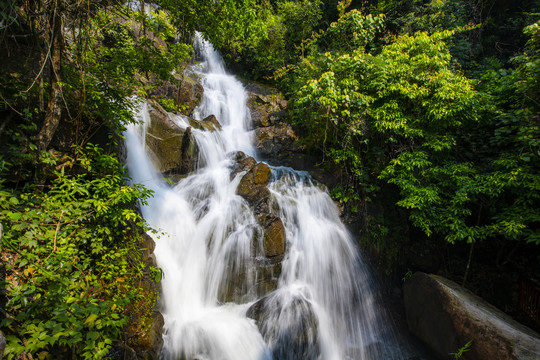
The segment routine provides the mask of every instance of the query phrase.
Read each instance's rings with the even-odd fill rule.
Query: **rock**
[[[281,163],[287,165],[286,160],[292,161],[292,157],[299,156],[298,153],[304,150],[295,143],[298,139],[291,126],[287,123],[288,115],[288,106],[287,102],[281,95],[278,90],[255,83],[249,83],[245,86],[248,93],[248,106],[250,110],[253,126],[255,127],[254,138],[258,152],[264,159]]]
[[[258,163],[250,169],[241,179],[237,189],[237,194],[245,198],[250,204],[254,205],[258,202],[264,200],[271,195],[266,186],[270,179],[270,175],[271,171],[268,165],[263,163]]]
[[[524,360],[540,359],[540,335],[528,328],[518,323],[508,316],[470,292],[451,281],[439,276],[417,272],[404,283],[404,297],[407,321],[411,331],[424,342],[443,359],[450,358],[449,354],[455,352],[468,342],[472,341],[470,351],[463,353],[461,359],[488,360],[500,359],[509,360],[517,359]]]
[[[302,150],[294,144],[298,139],[290,125],[283,123],[278,124],[266,127],[262,127],[255,129],[254,134],[256,148],[261,156],[268,159],[278,159],[290,156],[292,152],[296,152]]]
[[[218,292],[218,299],[223,302],[245,302],[268,294],[276,289],[286,248],[286,238],[283,223],[279,216],[279,210],[276,203],[272,199],[267,186],[271,178],[271,169],[266,163],[257,163],[255,159],[246,155],[242,152],[237,152],[231,156],[235,162],[231,169],[231,177],[242,176],[237,189],[237,194],[243,197],[254,212],[258,225],[253,237],[253,256],[245,264],[241,264],[242,268],[226,269],[231,273],[222,284]]]
[[[179,106],[182,110],[182,115],[190,115],[194,109],[200,102],[202,98],[204,89],[194,74],[184,74],[175,77],[177,84],[168,81],[157,86],[153,90],[149,92],[149,95],[174,100],[175,105]]]
[[[244,153],[241,151],[239,151],[234,154],[233,158],[235,162],[231,172],[231,177],[233,178],[239,173],[244,171],[248,171],[255,166],[257,162],[256,161],[253,157],[248,156]]]
[[[181,78],[180,88],[175,99],[176,105],[187,107],[182,114],[189,115],[192,113],[194,109],[200,102],[203,96],[204,91],[203,87],[200,83],[195,74],[191,73],[192,74],[183,74]]]
[[[282,291],[274,292],[258,301],[249,308],[246,315],[255,320],[262,335],[265,340],[270,346],[272,353],[272,358],[276,359],[293,360],[299,359],[312,360],[319,359],[320,353],[320,347],[318,341],[318,321],[309,303],[302,297],[292,295]]]
[[[159,171],[165,174],[186,174],[193,170],[196,165],[197,154],[198,150],[194,139],[189,128],[185,130],[176,125],[169,116],[169,115],[156,101],[148,100],[151,123],[147,130],[146,137],[146,142],[147,148],[152,155]]]
[[[143,272],[145,279],[138,284],[142,292],[140,298],[136,299],[128,305],[128,312],[130,316],[124,329],[126,342],[119,344],[124,359],[132,359],[157,360],[163,343],[162,333],[163,333],[164,320],[162,315],[158,310],[157,300],[160,290],[160,283],[156,283],[151,273],[150,266],[157,266],[154,253],[155,243],[153,239],[146,233],[141,233],[139,245],[142,250],[141,259],[145,265]]]
[[[6,345],[6,340],[1,330],[0,332],[0,360],[2,360]]]
[[[198,120],[190,119],[190,125],[195,128],[201,130],[214,131],[219,130],[221,129],[221,125],[218,121],[214,115],[210,115],[208,116],[202,120]]]
[[[162,337],[164,322],[162,314],[157,311],[153,311],[150,319],[134,321],[132,318],[126,327],[126,330],[128,338],[128,345],[137,355],[136,359],[155,360],[159,359],[159,353],[163,343]]]
[[[232,174],[237,174],[241,171],[246,171],[241,180],[237,188],[237,194],[243,197],[253,209],[259,223],[263,229],[262,246],[260,250],[256,245],[256,256],[262,250],[264,256],[268,258],[280,257],[284,256],[286,243],[285,230],[275,203],[271,200],[270,193],[267,187],[271,177],[271,169],[266,163],[257,163],[252,157],[247,157],[240,152],[235,155],[238,164],[233,168]]]
[[[288,105],[286,100],[281,95],[277,89],[276,89],[252,82],[246,85],[246,90],[248,93],[248,106],[250,110],[253,124],[256,127],[272,125],[282,120],[287,114],[286,110]]]
[[[263,244],[264,252],[265,256],[270,258],[278,256],[282,256],[285,252],[285,232],[283,224],[280,218],[277,218],[264,228]]]
[[[222,281],[218,294],[218,300],[221,302],[226,302],[245,303],[263,297],[277,289],[278,280],[281,273],[281,259],[270,259],[258,257],[254,257],[246,263],[242,270],[228,275],[226,281]]]
[[[150,258],[154,251],[156,246],[155,242],[151,236],[144,232],[141,236],[142,240],[141,244],[142,252],[141,259],[144,263],[145,262]]]

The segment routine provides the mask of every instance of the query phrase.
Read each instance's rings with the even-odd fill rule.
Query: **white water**
[[[246,316],[246,311],[257,299],[255,292],[247,292],[240,304],[218,302],[223,283],[241,278],[249,289],[255,282],[256,273],[248,268],[254,258],[252,242],[260,238],[262,231],[246,202],[234,193],[243,173],[230,180],[232,162],[228,155],[239,150],[255,157],[249,131],[250,117],[246,104],[247,94],[240,82],[226,73],[221,59],[211,46],[199,38],[198,45],[204,61],[198,69],[203,75],[204,97],[194,116],[199,119],[214,114],[222,125],[222,130],[214,132],[193,130],[200,150],[199,169],[173,186],[168,185],[157,172],[145,151],[145,130],[150,120],[146,104],[141,105],[139,113],[143,125],[130,125],[125,133],[128,152],[127,165],[133,182],[143,184],[156,193],[142,209],[144,217],[152,227],[162,232],[155,237],[157,263],[163,270],[161,302],[165,323],[163,359],[210,360],[318,359],[325,360],[360,359],[402,359],[379,311],[370,284],[369,276],[345,227],[340,221],[338,211],[326,192],[312,182],[307,174],[287,168],[273,168],[270,190],[279,208],[286,231],[287,248],[277,290],[268,295],[262,312],[264,320],[259,329],[254,321]],[[182,127],[188,126],[183,117],[177,116],[173,119]]]

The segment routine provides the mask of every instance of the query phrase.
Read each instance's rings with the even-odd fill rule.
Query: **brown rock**
[[[258,163],[248,171],[242,178],[237,189],[237,194],[245,198],[249,203],[253,205],[264,199],[269,197],[270,193],[266,186],[270,179],[271,170],[267,164],[262,163]]]
[[[275,125],[266,127],[257,128],[254,132],[256,147],[261,155],[267,158],[273,158],[284,157],[294,151],[298,151],[299,149],[295,144],[298,138],[290,125],[284,123],[280,123]]]
[[[277,218],[264,228],[263,244],[265,255],[266,257],[270,257],[283,256],[285,252],[285,230],[281,219]]]
[[[194,75],[189,76],[184,74],[181,79],[180,87],[177,95],[174,101],[180,106],[184,105],[186,109],[183,113],[186,115],[190,115],[193,111],[195,107],[199,104],[202,98],[204,90],[202,86]]]
[[[247,156],[242,151],[238,151],[233,157],[235,161],[236,161],[231,173],[231,178],[233,178],[239,173],[244,171],[248,171],[251,169],[255,166],[257,162],[256,161],[253,157]]]
[[[404,297],[407,320],[410,330],[436,352],[441,359],[450,359],[450,353],[454,353],[468,342],[472,341],[470,351],[463,353],[461,359],[467,360],[531,360],[540,358],[540,335],[528,328],[518,323],[502,312],[475,295],[451,281],[439,276],[417,272],[404,283]]]
[[[172,120],[167,112],[155,101],[149,99],[149,111],[151,123],[146,132],[146,145],[154,160],[160,172],[168,175],[173,174],[186,174],[194,169],[197,156],[197,147],[189,128],[185,130],[177,126]]]
[[[282,120],[287,114],[285,111],[287,107],[287,102],[281,95],[278,90],[270,87],[255,83],[249,83],[246,87],[248,94],[248,104],[251,114],[252,121],[255,127],[266,126],[272,125]]]
[[[141,246],[143,251],[142,254],[142,261],[145,262],[150,258],[150,255],[152,255],[155,249],[155,242],[151,236],[146,233],[141,234],[142,241]]]
[[[182,110],[182,115],[190,115],[194,109],[200,102],[202,98],[204,89],[194,74],[182,74],[175,77],[172,82],[168,81],[160,84],[153,89],[149,93],[151,96],[174,100],[175,105],[179,106]]]
[[[221,129],[221,125],[218,121],[216,117],[214,115],[210,115],[208,116],[202,120],[189,119],[190,125],[199,130],[215,131]]]

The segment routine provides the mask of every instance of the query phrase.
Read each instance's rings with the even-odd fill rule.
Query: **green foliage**
[[[363,48],[372,44],[377,34],[382,30],[384,23],[384,15],[372,16],[371,14],[363,15],[358,10],[352,10],[341,16],[337,22],[331,23],[327,30],[323,32],[321,36],[317,40],[318,45],[323,51],[344,52],[349,53],[359,48]]]
[[[455,360],[460,359],[463,355],[466,352],[470,351],[470,348],[472,344],[472,340],[468,341],[463,347],[459,348],[455,353],[450,353],[450,355],[452,355],[454,359]]]
[[[67,69],[67,83],[64,87],[72,108],[79,114],[72,120],[79,123],[81,119],[97,119],[97,127],[105,121],[108,127],[120,131],[123,127],[123,122],[132,118],[131,103],[124,98],[141,91],[142,85],[149,81],[145,79],[149,74],[163,81],[171,78],[173,72],[180,72],[185,61],[191,56],[191,46],[185,44],[164,42],[174,40],[174,30],[168,18],[163,12],[157,11],[145,16],[145,31],[137,20],[142,21],[142,15],[134,13],[128,8],[121,6],[120,7],[98,10],[89,25],[80,30],[80,42],[74,42],[69,51],[75,55],[74,66]],[[119,16],[127,16],[129,21],[116,21]],[[86,121],[81,127],[90,123]]]
[[[487,141],[501,148],[502,155],[489,161],[474,159],[474,149],[483,145],[469,133],[478,135],[497,111],[488,101],[489,95],[475,91],[472,82],[454,68],[446,41],[453,33],[449,31],[401,35],[377,52],[369,52],[365,49],[382,25],[382,21],[352,11],[343,16],[325,32],[313,40],[313,54],[290,70],[287,78],[293,84],[305,82],[293,95],[291,102],[297,123],[308,136],[308,141],[321,150],[328,159],[346,170],[350,190],[340,191],[337,198],[348,199],[347,194],[359,189],[364,201],[377,189],[377,178],[398,186],[401,196],[398,205],[408,209],[412,223],[429,235],[436,233],[451,243],[462,241],[472,242],[494,237],[538,243],[538,232],[534,229],[539,220],[534,208],[538,203],[538,177],[533,169],[537,156],[538,126],[533,120],[520,121],[527,110],[521,109],[513,115],[501,113],[500,121],[504,122]],[[501,90],[508,102],[508,94],[520,94],[537,85],[533,80],[516,81],[516,76],[525,79],[534,79],[535,53],[530,52],[520,60],[525,64],[514,75],[514,80],[492,75],[494,79],[504,79],[503,84],[490,83],[494,93]],[[352,33],[351,24],[355,24],[358,43],[346,42],[351,36],[341,36]],[[317,52],[325,42],[329,46],[324,54]],[[518,154],[514,150],[519,143],[523,143]]]
[[[404,276],[403,276],[401,280],[403,281],[401,282],[404,282],[410,278],[413,274],[412,270],[408,269]]]
[[[277,13],[286,29],[285,40],[285,48],[289,56],[299,51],[294,49],[300,49],[300,55],[304,57],[304,46],[303,41],[310,37],[313,30],[317,28],[322,16],[321,9],[321,0],[302,0],[300,1],[284,1],[278,3],[278,9]]]
[[[59,165],[52,183],[43,191],[14,192],[6,188],[0,188],[0,218],[5,230],[1,245],[6,258],[6,290],[8,302],[5,307],[8,317],[0,324],[7,339],[6,357],[12,359],[24,353],[43,358],[60,358],[69,353],[81,359],[101,359],[107,355],[113,342],[118,339],[127,320],[126,306],[141,295],[136,281],[142,277],[143,264],[137,255],[137,229],[145,224],[133,206],[144,200],[152,193],[139,186],[125,186],[126,177],[121,165],[113,156],[104,153],[97,146],[89,145],[84,149],[76,149],[76,156]],[[74,175],[68,175],[66,171],[69,166],[74,168]],[[56,165],[56,159],[51,158],[51,165]]]
[[[214,2],[209,2],[193,0],[185,0],[180,2],[175,0],[159,0],[159,6],[170,14],[173,23],[179,31],[183,32],[182,36],[186,39],[190,38],[193,31],[197,29],[202,31],[205,38],[211,41],[215,48],[220,48],[228,42],[239,41],[248,43],[254,39],[264,37],[264,23],[258,15],[260,8],[257,0],[225,0]]]

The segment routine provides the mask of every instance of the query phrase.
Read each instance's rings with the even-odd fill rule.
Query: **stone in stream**
[[[472,341],[470,350],[463,353],[460,359],[468,360],[535,360],[540,359],[540,335],[515,321],[510,317],[472,293],[453,282],[440,276],[417,272],[404,283],[404,297],[407,322],[411,331],[424,342],[443,359],[450,359],[450,353],[454,353],[468,342]]]
[[[232,276],[223,283],[218,295],[219,300],[223,302],[244,302],[255,297],[265,296],[276,289],[278,280],[281,273],[281,265],[286,249],[286,243],[285,230],[282,221],[279,217],[279,210],[276,203],[272,199],[267,186],[270,181],[271,171],[268,165],[264,163],[258,163],[254,158],[247,156],[242,152],[238,152],[233,155],[234,164],[231,170],[231,178],[241,174],[241,178],[237,190],[237,194],[243,197],[253,211],[261,231],[255,231],[253,246],[253,257],[239,268],[229,267],[228,271],[236,276]]]
[[[301,359],[306,360],[314,360],[319,359],[320,353],[318,338],[318,321],[309,302],[301,297],[294,297],[289,294],[281,292],[274,292],[253,304],[248,310],[246,314],[247,317],[254,319],[264,339],[270,346],[272,353],[272,357],[276,359],[291,360]],[[288,324],[284,327],[275,326],[281,324]]]
[[[185,130],[176,125],[169,115],[156,101],[148,100],[150,118],[151,122],[146,132],[146,142],[147,150],[151,153],[153,160],[157,167],[158,171],[166,175],[175,174],[179,174],[183,175],[190,171],[194,168],[198,150],[194,139],[190,130]]]
[[[222,128],[214,115],[210,115],[202,120],[187,119],[191,126],[184,129],[180,127],[171,119],[171,115],[167,112],[154,100],[148,100],[149,112],[151,123],[147,129],[145,141],[149,152],[159,171],[166,176],[182,176],[188,174],[196,168],[198,155],[198,150],[196,142],[192,132],[192,128],[204,131],[214,131]]]
[[[285,252],[285,232],[283,224],[279,216],[279,211],[276,204],[272,200],[267,186],[270,181],[271,171],[269,166],[264,163],[258,163],[252,158],[247,156],[239,151],[235,156],[238,166],[233,169],[232,175],[239,173],[239,170],[247,172],[242,177],[237,188],[237,194],[243,197],[253,209],[258,222],[263,229],[263,255],[268,258],[282,257]]]

